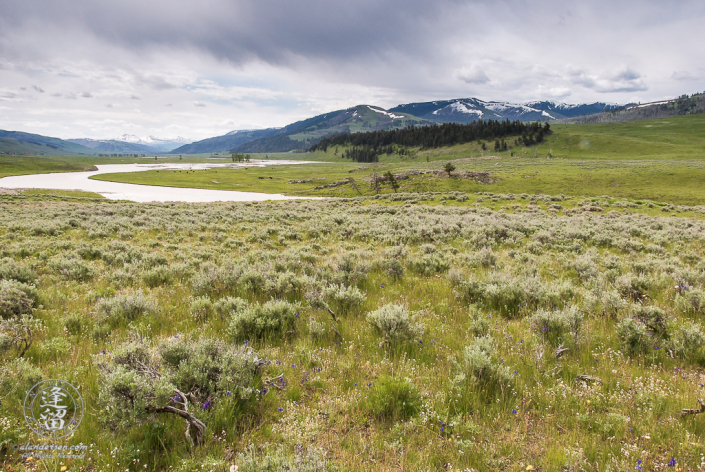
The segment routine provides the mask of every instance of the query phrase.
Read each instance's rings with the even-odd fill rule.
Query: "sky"
[[[608,102],[613,103],[647,102],[705,91],[704,1],[652,0],[629,1],[407,0],[0,0],[0,129],[22,131],[64,138],[112,139],[124,134],[195,140],[221,135],[233,130],[283,126],[316,115],[364,103],[389,108],[403,103],[474,97],[486,100],[518,102],[550,100],[572,103]]]

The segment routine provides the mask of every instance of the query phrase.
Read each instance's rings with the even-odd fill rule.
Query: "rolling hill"
[[[0,130],[0,154],[25,155],[88,155],[95,154],[95,151],[85,146],[61,139],[34,134],[15,131],[10,131]]]
[[[170,154],[193,154],[225,151],[236,148],[241,145],[250,141],[262,138],[266,138],[276,134],[281,130],[278,128],[270,128],[259,130],[238,130],[230,132],[225,135],[214,137],[184,145],[172,150]]]
[[[274,128],[252,131],[235,131],[222,136],[208,139],[177,148],[171,153],[176,154],[229,151],[244,153],[285,152],[307,148],[325,136],[344,133],[400,128],[410,125],[430,124],[430,122],[405,113],[392,113],[379,107],[367,105],[361,105],[324,114],[294,123],[282,128]]]

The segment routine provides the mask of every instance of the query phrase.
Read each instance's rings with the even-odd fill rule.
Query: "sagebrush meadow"
[[[634,470],[665,470],[670,463],[689,471],[705,466],[702,415],[681,415],[682,409],[698,409],[704,394],[705,335],[700,321],[705,314],[704,207],[678,207],[614,199],[456,192],[384,195],[343,200],[229,204],[130,204],[75,197],[3,196],[0,205],[0,301],[3,359],[0,381],[3,461],[7,470],[235,470],[439,470]],[[21,462],[10,446],[30,440],[20,409],[26,391],[39,379],[61,378],[79,386],[87,406],[86,417],[70,442],[90,444],[85,461]]]

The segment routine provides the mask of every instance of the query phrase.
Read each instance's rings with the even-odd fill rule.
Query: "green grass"
[[[55,157],[23,156],[0,156],[0,178],[8,176],[42,173],[65,172],[75,172],[91,170],[95,170],[90,159],[74,157]]]
[[[595,197],[605,195],[637,200],[644,199],[681,205],[697,205],[705,203],[705,114],[619,124],[591,125],[554,125],[554,131],[543,144],[530,148],[516,147],[506,152],[482,151],[479,143],[475,142],[452,147],[414,152],[412,156],[384,155],[376,166],[347,162],[340,157],[344,149],[330,148],[327,153],[286,154],[297,159],[330,162],[325,164],[248,169],[169,172],[160,171],[120,174],[103,174],[95,179],[152,185],[279,193],[293,195],[353,197],[359,194],[348,185],[331,189],[314,190],[315,187],[352,177],[358,180],[370,177],[373,168],[381,174],[389,170],[395,173],[416,169],[441,169],[445,162],[453,160],[458,170],[488,171],[502,181],[487,185],[468,180],[450,179],[432,176],[414,176],[400,183],[404,192],[448,191],[546,194]],[[303,180],[321,176],[327,179],[304,184],[286,184],[290,180]],[[375,193],[370,185],[360,183],[364,196]],[[360,172],[349,171],[362,168],[368,169]]]

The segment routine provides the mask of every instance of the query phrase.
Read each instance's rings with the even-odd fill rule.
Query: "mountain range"
[[[77,139],[68,139],[67,141],[84,146],[100,153],[163,153],[168,152],[189,142],[189,141],[183,138],[165,139],[156,138],[151,136],[143,139],[137,136],[125,134],[113,140]]]
[[[618,109],[620,105],[599,102],[575,105],[545,101],[537,101],[520,104],[492,101],[487,102],[474,98],[404,104],[387,110],[374,106],[362,105],[321,115],[280,128],[272,128],[255,131],[233,133],[192,143],[171,152],[178,154],[230,151],[240,153],[284,152],[306,149],[325,136],[344,133],[400,128],[410,125],[424,125],[449,122],[468,123],[478,120],[497,120],[542,121],[576,117]]]
[[[534,101],[521,104],[493,101],[485,101],[474,98],[404,104],[390,109],[389,111],[395,113],[409,113],[422,119],[439,122],[450,122],[467,123],[478,120],[497,120],[542,121],[576,117],[613,110],[622,107],[621,105],[598,102],[590,104],[570,104],[548,101]]]
[[[155,153],[189,154],[220,152],[257,153],[284,152],[307,149],[324,137],[336,134],[383,130],[448,122],[467,123],[478,120],[496,120],[545,121],[579,117],[621,109],[620,105],[599,102],[573,105],[548,101],[536,101],[518,104],[498,101],[484,101],[473,97],[450,100],[402,104],[388,110],[373,105],[361,105],[320,115],[293,123],[285,127],[254,130],[236,130],[223,135],[195,142],[183,138],[163,139],[154,137],[142,138],[126,134],[112,140],[76,139],[63,140],[28,133],[0,130],[0,154],[77,155],[92,155],[106,153],[150,154]]]

